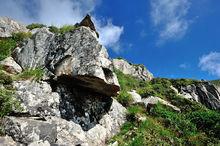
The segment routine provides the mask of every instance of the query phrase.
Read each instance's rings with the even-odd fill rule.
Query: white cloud
[[[60,26],[66,24],[74,24],[81,21],[87,13],[94,13],[96,7],[102,0],[32,0],[31,2],[28,0],[0,0],[1,5],[0,6],[0,16],[8,16],[21,21],[27,23],[37,22],[49,25],[53,25]],[[100,35],[100,39],[101,43],[107,47],[111,48],[118,53],[120,49],[120,38],[123,31],[123,27],[114,25],[111,21],[106,22],[99,20],[93,16],[95,20],[95,24]],[[30,10],[28,12],[27,6]],[[35,12],[34,15],[31,13]]]
[[[191,67],[190,66],[188,63],[183,63],[178,66],[183,69],[187,69]]]
[[[203,55],[200,59],[199,63],[199,67],[204,71],[208,71],[210,74],[220,77],[220,52],[210,52],[209,54]]]
[[[105,25],[105,22],[99,21],[95,19],[94,20],[94,21],[97,27],[98,32],[100,33],[100,37],[99,39],[101,43],[107,47],[109,47],[113,49],[116,53],[119,53],[121,49],[121,48],[120,44],[118,40],[120,39],[121,35],[123,32],[124,28],[122,27],[120,27],[113,25],[111,21],[109,19]]]
[[[190,7],[190,2],[187,0],[151,0],[151,17],[154,27],[158,29],[159,35],[160,40],[159,41],[163,43],[164,42],[173,39],[179,39],[183,37],[188,29],[189,25],[189,20],[186,19],[186,16]]]

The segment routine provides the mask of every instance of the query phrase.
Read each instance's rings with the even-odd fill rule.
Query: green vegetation
[[[26,70],[19,74],[14,77],[14,80],[28,80],[26,79],[33,80],[37,80],[37,81],[42,79],[44,73],[42,69],[38,68],[36,69],[30,69]]]
[[[69,32],[77,28],[76,27],[75,25],[66,25],[62,26],[59,30],[59,32],[62,34],[66,34],[64,33]]]
[[[0,70],[0,84],[7,85],[12,83],[12,81],[13,81],[11,76],[6,74],[4,71]]]
[[[55,26],[49,26],[49,31],[54,33],[57,34],[60,32],[60,29]]]
[[[11,53],[16,46],[16,41],[11,38],[0,38],[0,61],[6,58],[6,57],[10,56]]]
[[[127,106],[131,104],[133,100],[132,99],[131,95],[126,91],[125,90],[121,90],[119,94],[116,98],[118,102],[120,102],[123,106]]]
[[[26,28],[31,30],[37,28],[47,27],[45,26],[47,25],[37,23],[33,23],[27,26],[26,27]]]
[[[16,33],[12,34],[12,37],[10,38],[0,38],[0,61],[6,58],[11,55],[12,51],[16,48],[17,44],[22,43],[20,42],[27,38],[29,38],[33,35],[29,32],[18,32],[20,33]]]
[[[118,140],[119,146],[125,146],[123,145],[131,146],[154,145],[194,145],[198,146],[207,145],[220,145],[220,113],[216,111],[209,110],[204,106],[199,103],[186,99],[178,95],[171,87],[172,86],[178,89],[179,87],[194,84],[199,84],[201,81],[192,80],[188,79],[171,79],[157,78],[150,81],[143,82],[135,78],[128,75],[125,75],[119,71],[115,70],[122,90],[120,94],[116,97],[118,101],[127,107],[127,121],[122,127],[120,133],[113,137],[109,142],[109,144]],[[163,105],[159,103],[147,109],[141,104],[131,104],[130,98],[126,92],[132,89],[134,89],[144,98],[150,96],[156,96],[168,101],[172,104],[180,108],[181,112],[174,111],[172,108]]]
[[[0,118],[1,118],[6,115],[7,115],[14,109],[19,109],[19,102],[13,97],[14,93],[13,90],[4,89],[0,89]]]
[[[21,42],[25,39],[29,38],[33,35],[32,34],[31,32],[20,32],[16,33],[13,33],[12,36],[13,40],[17,42],[17,43]]]
[[[211,83],[217,86],[220,86],[220,80],[214,80],[210,81]]]

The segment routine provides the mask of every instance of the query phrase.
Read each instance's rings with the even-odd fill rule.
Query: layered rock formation
[[[121,71],[122,73],[130,75],[135,77],[141,80],[145,80],[144,81],[153,79],[153,77],[152,73],[151,73],[142,65],[138,65],[132,64],[123,59],[113,59],[113,64],[114,68]]]

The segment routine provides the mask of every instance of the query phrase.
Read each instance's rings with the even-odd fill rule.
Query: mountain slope
[[[142,65],[137,65],[130,63],[123,59],[115,59],[111,60],[105,47],[100,44],[98,40],[99,35],[96,31],[95,27],[88,14],[81,23],[57,28],[53,26],[48,27],[42,24],[33,24],[25,26],[13,20],[4,21],[0,21],[0,51],[0,135],[0,145],[13,145],[17,144],[26,145],[63,145],[67,146],[76,145],[136,145],[140,146],[147,145],[216,145],[220,144],[220,115],[219,111],[220,107],[220,95],[215,86],[208,82],[188,79],[176,79],[154,78],[152,74]],[[18,26],[22,29],[18,28],[14,29],[14,25]]]

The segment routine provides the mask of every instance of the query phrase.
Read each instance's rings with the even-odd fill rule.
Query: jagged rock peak
[[[138,65],[127,62],[125,59],[117,58],[119,59],[113,59],[113,64],[114,68],[122,72],[122,73],[130,75],[140,79],[141,80],[147,81],[148,80],[152,80],[153,78],[153,74],[148,71],[143,65]]]
[[[85,18],[80,22],[79,26],[83,26],[88,27],[92,30],[96,32],[97,37],[99,37],[99,36],[98,32],[97,32],[94,24],[92,20],[91,21],[91,17],[88,13]]]
[[[10,18],[6,17],[0,17],[0,37],[11,37],[13,33],[22,32],[27,32],[28,30],[25,26],[25,25],[14,20]]]

